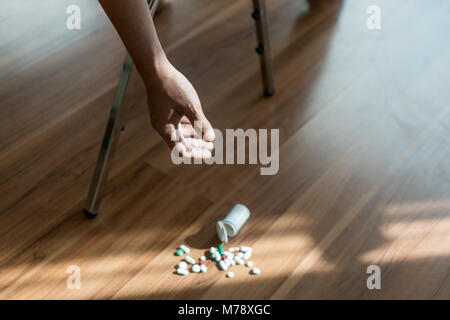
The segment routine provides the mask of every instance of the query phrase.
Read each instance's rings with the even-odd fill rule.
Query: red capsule
[[[227,257],[224,255],[222,255],[222,260],[226,260]]]
[[[204,264],[204,262],[200,260],[199,263],[200,266]]]

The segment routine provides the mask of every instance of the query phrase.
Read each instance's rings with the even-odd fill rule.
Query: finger
[[[180,123],[185,124],[191,124],[191,122],[188,117],[187,118],[184,114],[179,121]]]
[[[194,126],[194,129],[197,129],[198,123],[202,133],[202,138],[206,141],[212,142],[215,138],[215,134],[214,130],[212,126],[204,114],[201,105],[199,107],[195,109],[195,111],[191,114],[186,115],[187,117]]]
[[[190,123],[186,124],[184,124],[180,123],[178,128],[179,130],[179,134],[185,137],[196,137],[200,138],[201,137],[197,134],[196,133],[193,127]]]
[[[191,124],[184,124],[180,123],[176,126],[172,124],[166,126],[166,130],[164,136],[167,143],[171,149],[175,148],[175,152],[177,152],[181,156],[189,158],[206,159],[213,157],[211,153],[213,149],[214,151],[214,146],[213,142],[203,140],[199,136],[195,134],[195,130]]]
[[[201,138],[197,135],[194,129],[191,124],[182,124],[180,123],[176,126],[172,125],[172,124],[167,126],[166,128],[166,132],[164,136],[167,136],[166,140],[174,142],[182,142],[183,138],[188,138],[195,137],[200,140]],[[169,146],[173,146],[175,144],[173,143],[169,143],[168,142]]]
[[[188,148],[182,143],[176,143],[174,147],[176,151],[181,157],[189,159],[208,159],[212,157],[212,154],[210,150],[203,148]]]
[[[187,158],[194,159],[208,159],[212,157],[211,151],[204,149],[198,149],[194,148],[196,149],[191,149],[191,151],[187,151],[182,153],[182,156]]]
[[[211,151],[214,149],[214,145],[213,142],[208,142],[204,140],[196,138],[184,138],[183,144],[184,143],[185,143],[187,147],[188,147],[196,149],[205,149]]]
[[[193,149],[198,150],[194,152],[197,157],[198,152],[203,152],[200,150],[206,150],[210,152],[214,149],[214,145],[212,142],[208,142],[199,138],[192,137],[186,136],[185,128],[179,123],[177,131],[173,130],[171,125],[172,135],[171,142],[168,146],[174,147],[176,143],[180,143],[186,148],[184,148],[187,153],[192,152]],[[188,126],[188,130],[192,132],[195,130],[190,125],[190,129]]]
[[[203,139],[206,141],[210,142],[214,141],[215,137],[215,133],[212,126],[209,121],[204,114],[202,109],[201,109],[197,112],[199,113],[198,115],[200,122],[201,120],[202,127]]]

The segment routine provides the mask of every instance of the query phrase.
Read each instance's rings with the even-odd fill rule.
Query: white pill
[[[178,268],[185,269],[187,269],[188,266],[186,262],[184,261],[180,261],[178,265]]]
[[[244,260],[248,260],[251,256],[252,252],[251,251],[247,251],[246,253],[245,251],[243,258]]]
[[[247,261],[246,264],[247,267],[253,267],[253,265],[254,265],[252,261]]]
[[[235,258],[228,258],[230,259],[226,259],[230,261],[231,265],[236,265],[236,263],[234,259]]]
[[[234,259],[235,262],[240,265],[244,264],[244,260],[240,257],[239,256],[235,256]]]
[[[201,261],[205,261],[206,259],[206,257],[205,256],[201,256],[200,259]]]
[[[244,253],[243,252],[239,252],[235,255],[241,258],[245,257],[244,256]]]
[[[187,269],[183,268],[178,268],[176,272],[178,273],[176,274],[184,275],[188,275],[189,273],[189,271]]]
[[[215,256],[215,260],[218,262],[222,260],[221,256],[219,256],[221,255],[217,253]]]
[[[215,260],[216,258],[216,253],[215,252],[211,252],[210,255],[211,260]]]
[[[191,257],[189,256],[187,256],[184,258],[187,263],[191,264],[195,264],[195,260]]]
[[[255,275],[259,275],[261,271],[260,270],[260,269],[255,267],[255,269],[254,267],[251,271],[251,273]]]
[[[242,246],[241,248],[240,246],[240,251],[244,253],[252,250],[252,248],[247,246]]]
[[[229,269],[228,268],[228,267],[224,260],[220,260],[219,265],[220,269],[225,270]]]
[[[202,273],[207,272],[207,268],[205,264],[203,264],[199,267],[201,268],[201,272],[204,272]]]
[[[224,260],[227,266],[227,267],[231,266],[230,258],[229,260],[228,258]]]
[[[229,272],[225,275],[229,278],[233,278],[234,277],[234,273],[233,272]]]
[[[211,247],[210,249],[210,253],[214,253],[217,252],[217,248],[215,247]]]
[[[179,246],[179,248],[185,252],[187,255],[190,251],[190,249],[186,246],[182,244],[182,245]]]
[[[231,252],[227,251],[224,251],[224,255],[228,258],[233,258],[234,256]]]
[[[191,267],[191,271],[196,273],[200,272],[201,268],[200,265],[196,264],[195,264]]]
[[[233,247],[229,249],[229,252],[237,252],[241,249],[238,247]]]

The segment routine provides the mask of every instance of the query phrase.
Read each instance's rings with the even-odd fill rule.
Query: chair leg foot
[[[92,212],[86,209],[83,210],[83,211],[87,218],[92,219],[96,217],[98,217],[96,216],[100,213],[97,211]]]

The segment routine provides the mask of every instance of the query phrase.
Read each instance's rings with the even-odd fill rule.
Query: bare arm
[[[211,125],[204,115],[198,95],[191,84],[168,60],[160,44],[146,0],[98,0],[116,29],[132,58],[143,80],[147,90],[150,115],[153,128],[157,131],[170,147],[176,147],[185,156],[201,157],[205,158],[210,157],[214,135]],[[186,148],[182,144],[172,140],[177,125],[181,122],[187,135],[192,134],[194,121],[200,121],[203,131],[203,141],[200,149],[193,148],[190,154],[190,148]]]

